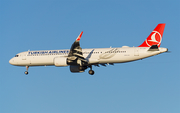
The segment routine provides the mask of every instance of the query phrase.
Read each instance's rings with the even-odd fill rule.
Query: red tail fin
[[[158,45],[159,48],[160,46],[163,34],[164,29],[165,27],[165,23],[161,24],[158,24],[156,27],[147,38],[140,46],[137,47],[151,47],[153,45]]]

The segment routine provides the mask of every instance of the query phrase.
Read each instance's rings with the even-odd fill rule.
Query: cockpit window
[[[15,55],[15,57],[18,57],[20,55]]]

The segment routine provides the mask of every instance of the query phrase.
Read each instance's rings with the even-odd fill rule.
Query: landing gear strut
[[[90,66],[90,69],[88,73],[91,75],[93,75],[95,72],[92,70],[92,66]]]
[[[28,72],[29,66],[26,66],[26,71],[24,72],[27,76],[28,74]]]

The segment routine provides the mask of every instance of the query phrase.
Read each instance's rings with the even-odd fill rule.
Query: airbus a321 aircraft
[[[147,38],[140,46],[136,47],[131,47],[125,46],[118,48],[103,48],[83,49],[81,48],[79,42],[83,33],[82,31],[80,34],[72,45],[70,49],[62,50],[48,50],[32,51],[28,51],[19,53],[8,62],[11,64],[17,66],[25,66],[26,68],[25,74],[27,75],[28,73],[28,68],[31,66],[49,66],[54,65],[58,67],[65,66],[70,66],[70,71],[73,72],[83,72],[88,68],[90,68],[89,73],[91,75],[95,74],[94,73],[93,69],[92,71],[92,65],[100,67],[99,66],[99,65],[106,66],[106,64],[114,65],[114,63],[121,63],[133,61],[142,59],[162,53],[166,52],[169,50],[166,48],[161,48],[160,46],[162,39],[163,33],[165,26],[164,22],[163,24],[158,24],[156,27]]]

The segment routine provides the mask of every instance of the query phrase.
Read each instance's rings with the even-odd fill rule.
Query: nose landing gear
[[[26,71],[24,72],[27,76],[28,74],[28,72],[29,66],[26,66]]]

